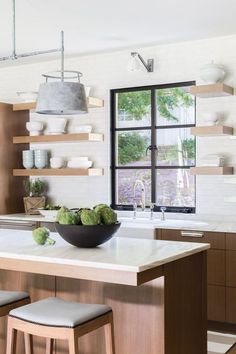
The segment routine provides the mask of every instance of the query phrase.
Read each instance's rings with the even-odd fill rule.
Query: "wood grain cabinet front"
[[[223,286],[208,285],[207,290],[207,298],[208,304],[207,309],[208,315],[208,319],[212,321],[223,322],[227,321],[226,320],[226,312],[225,314],[226,300],[225,287]]]
[[[207,251],[207,273],[208,295],[208,320],[220,322],[226,322],[226,310],[225,312],[226,304],[226,254],[225,250],[226,246],[226,242],[225,233],[200,231],[184,230],[169,230],[163,229],[157,231],[157,238],[165,240],[172,240],[176,241],[209,243],[211,245],[211,249]]]

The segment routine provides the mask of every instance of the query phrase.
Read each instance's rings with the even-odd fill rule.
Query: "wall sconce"
[[[131,72],[135,71],[139,71],[141,68],[141,64],[144,66],[148,73],[149,72],[153,72],[154,70],[154,59],[147,59],[147,62],[145,62],[145,61],[141,55],[137,52],[131,52],[131,56],[130,60],[128,64],[128,71],[132,71]]]

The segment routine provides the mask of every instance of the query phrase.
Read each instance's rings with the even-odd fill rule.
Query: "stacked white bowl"
[[[34,153],[35,167],[39,169],[44,168],[48,166],[48,152],[47,150],[43,150],[37,149],[39,150],[34,150]]]
[[[34,166],[34,151],[32,150],[23,150],[22,153],[22,159],[24,168],[29,169],[33,168]]]

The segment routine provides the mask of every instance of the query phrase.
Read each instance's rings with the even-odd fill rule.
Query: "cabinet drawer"
[[[229,286],[236,287],[236,251],[234,251],[226,250],[226,286]]]
[[[235,250],[236,252],[236,234],[232,233],[227,233],[226,236],[226,249],[233,250]]]
[[[225,292],[225,287],[219,286],[215,286],[209,285],[207,288],[207,297],[208,301],[207,308],[208,316],[208,320],[214,321],[225,322],[226,317],[225,310],[226,299]]]
[[[236,325],[236,288],[230,288],[226,287],[226,322],[233,323],[235,323]]]
[[[188,242],[210,243],[211,247],[211,248],[218,249],[225,249],[225,235],[224,233],[212,232],[207,232],[188,230],[164,230],[164,228],[161,232],[163,241],[164,240],[170,240]]]
[[[225,251],[223,250],[217,250],[211,249],[207,251],[207,283],[213,285],[220,285],[225,286],[226,281],[225,276],[225,266],[226,262],[225,257]]]

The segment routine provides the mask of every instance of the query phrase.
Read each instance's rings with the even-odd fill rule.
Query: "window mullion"
[[[152,147],[156,145],[156,111],[156,92],[155,88],[152,88],[151,91],[151,143]],[[157,151],[154,148],[152,148],[151,153],[151,201],[152,203],[156,203],[156,171],[155,167],[156,163],[156,155]]]

